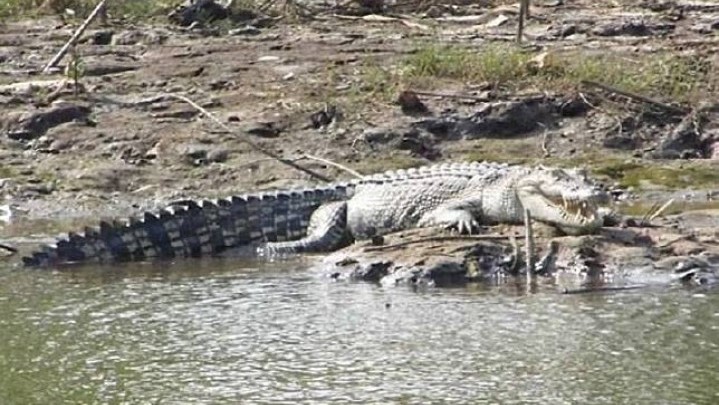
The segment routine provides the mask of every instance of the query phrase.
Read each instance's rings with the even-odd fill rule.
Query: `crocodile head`
[[[598,210],[598,205],[608,201],[607,194],[598,188],[592,181],[587,178],[586,173],[580,170],[570,169],[547,168],[541,166],[521,175],[515,184],[518,197],[522,207],[529,210],[534,219],[551,224],[570,234],[578,234],[591,232],[602,225],[603,219]]]

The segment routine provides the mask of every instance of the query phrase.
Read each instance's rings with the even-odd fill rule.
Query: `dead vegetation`
[[[601,51],[557,51],[547,50],[531,52],[513,44],[488,44],[473,48],[441,45],[433,43],[419,46],[415,52],[405,58],[395,67],[367,66],[363,72],[364,85],[362,89],[381,96],[394,93],[397,89],[406,88],[436,89],[454,85],[469,87],[478,86],[508,92],[536,91],[565,92],[575,91],[586,81],[593,81],[627,91],[682,103],[695,103],[717,90],[719,70],[710,55],[698,55],[686,56],[673,53],[660,53],[648,58],[642,55],[621,54],[611,50]]]
[[[94,0],[2,0],[0,4],[0,18],[11,19],[47,15],[61,15],[71,18],[84,18],[91,12],[98,2]],[[153,17],[164,14],[176,5],[174,1],[166,0],[124,0],[108,2],[107,13],[117,18],[127,18],[141,20],[147,20]]]
[[[92,23],[78,41],[76,52],[69,52],[52,71],[46,86],[31,90],[43,66],[70,38],[98,2],[87,0],[49,2],[8,0],[0,4],[0,16],[52,15],[55,29],[25,39],[25,22],[9,30],[5,42],[19,46],[7,56],[0,94],[14,114],[26,106],[46,114],[54,101],[88,102],[93,111],[92,123],[68,122],[11,144],[26,156],[7,148],[3,165],[14,168],[4,176],[44,182],[39,173],[57,173],[56,191],[78,191],[71,170],[85,172],[97,164],[133,166],[128,188],[143,190],[146,182],[169,184],[179,180],[184,190],[205,195],[221,176],[234,190],[277,185],[298,174],[281,170],[276,162],[251,163],[263,159],[227,131],[223,133],[176,100],[154,99],[159,94],[186,94],[234,130],[249,135],[280,157],[293,161],[308,153],[342,163],[363,173],[426,164],[430,161],[473,159],[591,166],[597,174],[624,187],[711,187],[718,183],[712,167],[687,160],[676,166],[646,157],[645,151],[679,127],[684,116],[717,93],[716,66],[712,44],[684,22],[675,23],[677,33],[670,38],[651,32],[666,16],[637,4],[602,3],[536,6],[527,22],[524,43],[515,45],[518,1],[434,2],[392,4],[369,15],[354,1],[334,5],[306,3],[320,12],[297,19],[287,18],[286,2],[235,1],[233,7],[263,9],[273,16],[244,21],[222,20],[194,27],[173,25],[166,16],[180,1],[109,1],[109,24]],[[538,97],[553,106],[537,115],[542,122],[523,130],[487,136],[488,129],[471,139],[412,131],[421,120],[449,118],[469,124],[489,118],[487,111],[502,110]],[[309,120],[312,113],[332,107],[342,117],[319,126]],[[713,141],[711,119],[697,121],[701,149]],[[426,109],[415,115],[401,104],[400,94],[414,94]],[[628,142],[626,149],[609,149],[602,143],[610,135]],[[344,174],[313,161],[311,167],[333,178]],[[594,26],[618,26],[615,36],[594,34]],[[573,105],[574,113],[555,112],[563,100]],[[678,154],[682,159],[711,156],[704,148],[698,154]],[[642,20],[625,20],[639,9],[649,16]],[[222,148],[221,159],[196,158]],[[28,165],[28,155],[41,170],[14,170]],[[88,167],[80,166],[76,153],[82,153]],[[648,29],[622,32],[626,25]],[[108,36],[106,43],[98,43],[96,34]],[[109,72],[105,65],[130,69]],[[693,48],[677,44],[683,41],[699,44]],[[497,122],[516,121],[508,114]],[[29,91],[15,88],[24,80]],[[65,81],[56,85],[65,67]],[[606,88],[587,86],[592,81]],[[608,14],[595,13],[602,6]]]

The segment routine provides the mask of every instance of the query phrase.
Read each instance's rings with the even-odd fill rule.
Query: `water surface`
[[[527,295],[513,290],[484,287],[418,291],[402,287],[383,287],[366,283],[334,282],[320,275],[307,259],[276,262],[247,262],[236,259],[216,259],[172,265],[138,265],[110,268],[85,268],[65,272],[30,271],[0,264],[0,404],[60,403],[418,403],[657,404],[718,403],[719,397],[719,295],[676,290],[643,290],[610,294],[560,296],[550,289]]]

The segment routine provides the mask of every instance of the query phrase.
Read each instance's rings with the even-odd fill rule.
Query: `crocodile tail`
[[[71,232],[55,241],[54,245],[45,245],[22,259],[26,267],[37,267],[90,262],[125,262],[188,257],[200,257],[220,253],[232,248],[265,242],[274,242],[295,240],[305,236],[311,213],[323,203],[346,199],[351,192],[353,186],[342,183],[320,188],[282,191],[244,195],[211,201],[182,201],[157,212],[147,212],[140,218],[131,218],[126,221],[100,222],[99,226],[85,228],[83,232]]]

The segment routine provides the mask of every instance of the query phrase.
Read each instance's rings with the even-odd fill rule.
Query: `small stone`
[[[258,62],[276,62],[280,61],[280,57],[271,55],[264,55],[266,56],[262,56],[257,59]]]
[[[275,126],[273,122],[259,122],[251,125],[246,131],[249,134],[265,138],[274,138],[280,135],[281,130]]]
[[[225,161],[228,159],[229,155],[229,151],[227,149],[221,148],[217,148],[219,149],[214,149],[208,152],[207,155],[207,161],[212,162],[216,162],[220,163]]]
[[[418,115],[425,114],[429,112],[429,110],[425,104],[420,100],[416,93],[409,91],[404,91],[400,93],[397,101],[400,106],[403,113],[410,115]]]
[[[242,28],[233,29],[228,31],[228,35],[233,36],[238,36],[243,35],[252,36],[261,34],[262,31],[258,28],[251,25],[248,25]]]
[[[97,45],[107,45],[111,44],[114,33],[111,31],[97,31],[92,35],[91,40],[92,44]]]

